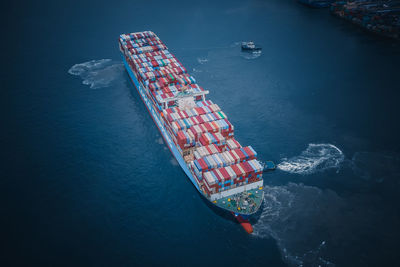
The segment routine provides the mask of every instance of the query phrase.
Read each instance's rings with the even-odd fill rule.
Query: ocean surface
[[[358,266],[393,266],[400,261],[398,252],[400,236],[400,104],[400,44],[368,33],[329,14],[328,10],[310,9],[291,0],[247,1],[44,1],[10,3],[4,8],[1,75],[1,177],[3,266]],[[168,150],[123,67],[117,43],[120,33],[153,30],[205,89],[210,91],[209,98],[221,107],[235,126],[235,136],[242,145],[252,145],[262,161],[273,160],[278,166],[277,170],[264,176],[265,203],[254,222],[254,234],[249,235],[235,222],[218,214],[205,203]],[[240,41],[253,40],[264,48],[261,54],[249,54],[240,52]]]

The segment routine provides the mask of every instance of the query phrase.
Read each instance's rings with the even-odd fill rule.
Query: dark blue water
[[[371,266],[394,265],[398,262],[400,172],[399,77],[400,44],[371,35],[329,14],[327,10],[308,9],[291,0],[190,2],[186,1],[99,1],[91,2],[57,1],[27,2],[5,8],[4,23],[7,38],[3,42],[1,129],[1,178],[3,260],[10,265],[148,266],[152,265],[297,266]],[[252,145],[262,160],[274,160],[280,169],[265,176],[265,204],[254,225],[255,233],[249,236],[234,222],[220,216],[207,206],[170,154],[122,66],[117,44],[118,34],[144,30],[154,30],[203,87],[211,91],[209,98],[221,106],[234,125],[237,138],[243,145]],[[264,48],[261,55],[242,54],[238,45],[242,40],[254,40]],[[72,75],[68,72],[75,64],[81,71]]]

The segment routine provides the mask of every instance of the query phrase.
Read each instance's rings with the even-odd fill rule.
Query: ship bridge
[[[210,92],[207,90],[199,92],[194,92],[189,89],[190,90],[183,90],[176,95],[175,96],[159,100],[162,105],[164,105],[164,109],[167,109],[168,107],[168,103],[173,102],[177,103],[180,107],[179,103],[185,102],[189,102],[188,101],[184,101],[185,99],[187,100],[192,99],[190,100],[194,101],[194,98],[198,96],[201,96],[203,101],[205,100],[205,95],[206,95]]]

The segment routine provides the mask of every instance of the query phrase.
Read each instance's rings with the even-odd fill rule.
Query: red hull
[[[248,220],[243,218],[241,215],[237,215],[233,214],[240,224],[248,234],[254,233],[253,232],[253,228],[252,226]]]

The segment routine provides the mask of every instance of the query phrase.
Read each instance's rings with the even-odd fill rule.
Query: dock
[[[349,2],[345,1],[337,1],[331,4],[330,9],[331,13],[354,24],[359,26],[370,32],[395,39],[400,40],[400,1],[363,1],[362,0]]]

